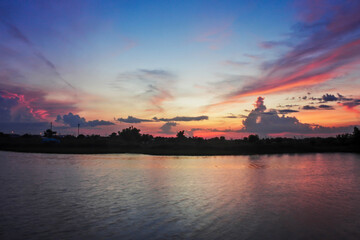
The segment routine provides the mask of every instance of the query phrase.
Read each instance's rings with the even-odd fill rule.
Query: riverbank
[[[266,154],[276,154],[299,153],[360,153],[360,148],[354,145],[346,146],[333,146],[329,147],[323,146],[314,146],[308,145],[300,146],[264,144],[246,144],[242,145],[229,147],[191,146],[174,145],[172,146],[143,146],[139,145],[125,146],[77,146],[73,147],[57,145],[28,145],[30,146],[22,145],[14,145],[0,146],[0,150],[17,152],[40,153],[67,154],[102,154],[125,153],[130,153],[156,155],[176,155],[199,156],[222,155],[243,155]]]
[[[155,137],[145,134],[139,134],[139,130],[134,128],[124,129],[120,134],[113,134],[107,137],[95,135],[74,137],[69,135],[61,137],[59,136],[41,137],[40,135],[20,135],[0,134],[0,150],[20,152],[47,153],[74,154],[93,154],[116,153],[130,153],[160,155],[192,155],[196,156],[203,155],[240,155],[263,154],[310,153],[333,153],[337,152],[352,153],[360,153],[360,132],[356,127],[353,134],[344,134],[334,137],[322,138],[318,137],[304,138],[299,139],[295,138],[266,138],[260,139],[256,134],[242,139],[232,139],[228,140],[223,137],[207,139],[196,137],[185,137],[182,132],[176,137]]]

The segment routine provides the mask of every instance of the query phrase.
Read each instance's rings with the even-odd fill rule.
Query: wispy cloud
[[[213,50],[216,50],[223,47],[228,40],[229,38],[232,34],[231,26],[234,20],[230,19],[223,21],[205,31],[201,33],[194,39],[196,42],[207,43],[209,48]]]
[[[243,61],[236,61],[232,60],[228,60],[221,63],[226,66],[237,67],[243,67],[249,64],[249,62]]]
[[[285,41],[264,41],[259,43],[259,47],[265,49],[274,49],[272,48],[283,46],[290,47],[293,45],[289,42]]]
[[[348,2],[339,5],[333,6],[332,14],[324,14],[317,19],[311,22],[302,22],[295,26],[295,32],[292,36],[297,39],[299,43],[293,47],[285,54],[274,61],[265,63],[263,69],[262,77],[259,77],[257,81],[248,84],[236,90],[224,95],[224,104],[230,100],[241,98],[246,96],[271,93],[288,90],[289,89],[322,83],[335,78],[341,75],[360,62],[360,16],[358,13],[360,10],[360,2],[354,1],[350,3]],[[330,4],[327,1],[323,4]]]
[[[112,88],[119,90],[133,98],[139,99],[143,99],[148,102],[149,106],[149,111],[162,112],[164,111],[163,106],[163,102],[169,101],[173,99],[172,86],[175,82],[176,76],[171,72],[159,69],[138,69],[137,71],[120,73],[116,80],[111,83]]]
[[[276,111],[280,114],[287,114],[299,112],[299,111],[291,109],[280,109],[282,110],[278,110]]]
[[[151,119],[144,119],[138,118],[131,116],[126,117],[128,118],[117,118],[116,120],[120,122],[129,123],[137,123],[148,122],[152,122],[155,120]]]
[[[207,120],[210,118],[207,116],[203,115],[201,116],[194,116],[196,117],[188,116],[179,116],[171,118],[160,118],[154,117],[151,119],[144,119],[138,118],[131,116],[126,117],[128,118],[118,118],[115,120],[122,122],[129,123],[133,123],[152,122],[183,122],[198,121]]]
[[[8,31],[9,35],[13,37],[15,39],[23,43],[30,48],[35,56],[50,69],[55,76],[68,86],[74,90],[76,90],[75,87],[66,80],[63,77],[59,72],[57,68],[54,63],[47,58],[42,52],[36,49],[34,45],[19,28],[15,25],[1,18],[0,17],[0,22],[4,25],[5,25]]]
[[[360,110],[357,108],[356,107],[360,106],[360,99],[356,99],[352,100],[345,102],[339,104],[342,105],[346,110],[360,114]]]

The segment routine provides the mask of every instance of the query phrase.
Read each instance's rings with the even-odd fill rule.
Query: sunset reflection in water
[[[8,237],[25,237],[31,239],[53,236],[64,238],[78,237],[116,239],[149,239],[178,238],[217,239],[221,238],[282,239],[294,238],[298,239],[315,238],[336,239],[354,237],[360,237],[360,211],[358,207],[360,200],[360,156],[353,154],[304,154],[294,155],[189,157],[185,156],[157,156],[120,154],[96,155],[65,155],[27,154],[0,152],[1,158],[1,212],[5,213],[0,223],[0,231]]]

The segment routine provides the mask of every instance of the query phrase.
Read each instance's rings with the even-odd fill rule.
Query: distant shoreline
[[[77,137],[69,135],[65,136],[56,136],[56,133],[49,129],[44,132],[45,137],[38,135],[13,135],[0,133],[0,150],[19,152],[40,153],[69,154],[103,154],[126,153],[157,155],[198,156],[270,154],[320,153],[360,153],[360,130],[355,126],[353,134],[343,134],[327,138],[313,137],[300,139],[294,138],[266,138],[260,139],[258,135],[250,135],[242,139],[227,140],[223,137],[217,137],[209,139],[205,139],[200,137],[186,137],[183,131],[178,132],[177,137],[156,137],[146,134],[139,134],[141,130],[131,127],[105,137],[94,135],[80,135]]]
[[[204,148],[200,149],[196,148],[188,148],[158,149],[138,147],[139,148],[133,147],[127,149],[123,148],[98,148],[94,147],[84,148],[79,148],[55,146],[49,146],[45,147],[41,146],[36,147],[16,146],[0,146],[0,150],[5,151],[29,153],[65,154],[141,154],[165,156],[167,155],[180,156],[208,156],[231,155],[252,155],[275,154],[290,154],[313,153],[360,153],[360,149],[356,146],[323,148],[325,147],[306,147],[302,148],[296,147],[288,147],[284,149],[279,147],[259,145],[254,145],[252,146],[247,146],[246,149],[212,149]]]

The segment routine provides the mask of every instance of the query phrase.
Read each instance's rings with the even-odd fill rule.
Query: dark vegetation
[[[55,132],[49,129],[44,132],[44,136],[26,134],[21,136],[17,135],[0,133],[0,150],[27,152],[60,153],[138,153],[160,155],[230,155],[253,154],[292,153],[338,152],[355,152],[360,153],[360,131],[356,126],[352,134],[344,134],[326,138],[315,137],[305,138],[265,138],[261,139],[258,135],[250,135],[242,139],[227,140],[223,137],[217,137],[209,139],[205,139],[200,137],[186,137],[183,131],[178,132],[176,137],[154,137],[148,134],[141,134],[138,128],[130,127],[106,137],[98,135],[80,135],[77,137],[71,135],[61,136],[57,136]]]

